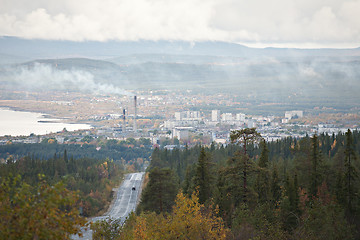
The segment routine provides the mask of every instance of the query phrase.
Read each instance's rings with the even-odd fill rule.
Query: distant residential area
[[[301,109],[280,111],[275,109],[273,114],[265,114],[274,108],[270,105],[263,107],[264,114],[255,114],[248,109],[255,104],[236,101],[236,95],[207,95],[194,93],[190,90],[184,92],[176,91],[150,91],[137,92],[136,104],[133,96],[93,96],[82,94],[73,99],[73,96],[57,96],[65,100],[59,101],[55,95],[53,101],[38,101],[38,104],[29,106],[19,101],[2,100],[0,104],[29,111],[47,112],[67,122],[84,123],[91,124],[92,128],[87,130],[69,131],[66,128],[59,132],[40,135],[31,134],[27,136],[0,136],[0,144],[19,143],[40,143],[46,141],[55,141],[59,144],[95,144],[102,139],[114,139],[118,141],[124,141],[129,138],[140,139],[146,139],[151,147],[165,147],[169,149],[186,145],[191,146],[199,144],[208,145],[212,143],[223,144],[228,144],[230,140],[230,132],[237,129],[248,128],[256,128],[266,141],[275,141],[290,136],[298,138],[308,135],[326,133],[330,135],[344,132],[348,129],[357,129],[359,117],[355,114],[349,113],[344,114],[334,113],[326,109]]]

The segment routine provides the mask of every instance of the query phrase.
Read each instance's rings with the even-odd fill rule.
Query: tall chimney
[[[134,125],[133,127],[135,133],[137,130],[136,122],[137,114],[137,98],[135,94],[134,99]]]
[[[126,129],[126,124],[125,126],[126,120],[126,116],[125,118],[126,111],[124,107],[123,112],[123,119],[122,132],[124,133]]]

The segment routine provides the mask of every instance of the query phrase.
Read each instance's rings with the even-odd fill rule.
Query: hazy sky
[[[31,38],[83,41],[88,40],[104,41],[109,40],[172,40],[203,41],[214,40],[241,43],[250,46],[313,47],[360,47],[360,0],[214,0],[0,0],[0,36],[15,36]]]

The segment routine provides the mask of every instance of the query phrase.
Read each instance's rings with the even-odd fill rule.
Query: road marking
[[[127,175],[124,181],[120,186],[117,192],[115,201],[111,208],[106,215],[94,217],[88,222],[95,222],[101,220],[106,220],[106,218],[121,219],[121,224],[127,219],[125,219],[131,211],[135,211],[136,207],[137,199],[139,196],[141,185],[142,176],[145,173],[134,173]],[[83,232],[83,236],[84,237],[80,238],[76,235],[72,235],[72,239],[80,239],[84,240],[84,239],[88,240],[92,239],[92,231],[90,228],[89,231]],[[130,197],[127,202],[125,213],[124,211],[120,216],[120,211],[125,208],[119,207],[126,201],[126,197]],[[132,185],[136,185],[136,191],[132,190]],[[135,198],[135,201],[131,202],[132,198]],[[134,205],[130,208],[129,210],[130,205]],[[128,191],[125,189],[128,188]],[[137,193],[134,195],[132,194]]]

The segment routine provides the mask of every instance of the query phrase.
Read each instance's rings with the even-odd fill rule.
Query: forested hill
[[[232,132],[231,137],[233,143],[223,147],[214,144],[208,147],[198,146],[181,150],[154,149],[152,159],[138,211],[139,215],[131,215],[124,226],[111,219],[93,226],[94,237],[107,236],[111,239],[175,239],[180,236],[189,239],[354,239],[359,239],[360,213],[359,189],[360,185],[359,173],[360,163],[360,131],[354,131],[330,136],[325,134],[309,136],[300,139],[288,138],[274,142],[265,143],[255,129],[245,129]],[[82,215],[91,216],[104,209],[112,196],[112,189],[124,173],[116,161],[84,158],[74,159],[65,151],[46,160],[30,154],[16,159],[8,157],[6,164],[0,165],[0,195],[1,199],[0,238],[8,239],[4,236],[15,236],[19,239],[26,235],[33,236],[44,234],[63,239],[71,233],[76,233],[75,225],[85,224],[80,218],[72,222],[81,209]],[[120,146],[121,142],[113,141],[109,145]],[[49,142],[42,145],[60,146]],[[55,221],[56,225],[44,228]],[[67,209],[72,211],[62,215]],[[42,229],[35,233],[33,229]]]
[[[81,233],[81,229],[87,221],[84,217],[95,216],[106,210],[113,198],[113,190],[124,176],[124,171],[120,165],[111,160],[94,159],[86,158],[76,159],[69,157],[65,151],[61,156],[57,155],[47,160],[37,159],[29,156],[23,157],[14,162],[10,157],[5,164],[0,164],[0,239],[69,239],[72,234]]]
[[[346,49],[312,49],[278,48],[252,48],[234,43],[214,41],[189,42],[183,41],[113,41],[101,42],[91,41],[79,42],[50,40],[28,39],[2,36],[0,39],[0,53],[12,57],[43,58],[60,58],[66,56],[80,56],[96,58],[104,58],[133,55],[134,54],[160,54],[164,55],[171,54],[175,55],[222,56],[254,57],[259,56],[274,56],[278,57],[297,56],[307,56],[311,57],[316,56],[360,56],[360,48]]]
[[[86,157],[98,159],[105,159],[107,158],[115,160],[121,160],[123,159],[127,162],[139,158],[143,158],[144,160],[148,160],[152,152],[150,143],[146,139],[137,141],[133,139],[133,140],[125,141],[107,140],[106,142],[98,144],[88,144],[86,143],[81,145],[75,144],[57,144],[56,142],[50,143],[43,141],[42,143],[32,144],[14,143],[12,144],[0,145],[0,158],[4,161],[9,158],[15,159],[15,160],[28,155],[40,159],[49,159],[54,157],[54,155],[62,155],[66,149],[69,157],[72,157],[76,159]]]
[[[22,144],[9,142],[5,145],[0,146],[0,239],[69,239],[72,234],[81,233],[81,229],[87,221],[84,217],[91,217],[104,213],[107,209],[114,196],[114,188],[118,186],[126,172],[140,170],[151,154],[150,140],[141,138],[137,140],[130,138],[125,141],[94,139],[86,135],[82,140],[82,145],[70,144],[57,144],[55,138],[45,139],[40,144]]]
[[[309,136],[301,139],[287,138],[279,141],[266,143],[262,141],[258,137],[248,138],[246,146],[243,141],[249,132],[239,132],[232,134],[232,139],[239,144],[231,144],[225,147],[212,146],[208,148],[196,147],[189,149],[168,151],[156,149],[153,153],[149,176],[149,182],[143,192],[139,211],[162,213],[174,211],[172,206],[178,207],[180,201],[174,202],[178,188],[189,197],[193,192],[197,193],[199,203],[205,208],[217,215],[214,206],[218,206],[218,214],[223,220],[229,231],[227,235],[228,239],[358,239],[360,222],[359,176],[360,162],[360,131],[349,131],[345,134],[341,134],[329,136],[325,134]],[[260,144],[252,144],[256,139]],[[147,221],[151,221],[148,215]]]

